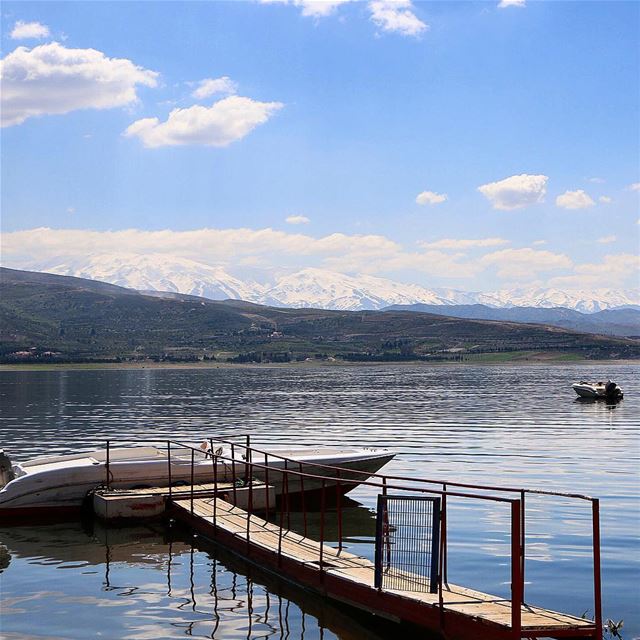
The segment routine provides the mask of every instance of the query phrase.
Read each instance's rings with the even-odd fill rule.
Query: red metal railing
[[[296,461],[278,454],[252,447],[248,437],[245,445],[226,440],[209,439],[209,451],[204,451],[191,445],[170,440],[166,440],[169,489],[170,498],[172,491],[172,457],[176,449],[190,450],[190,509],[193,514],[194,497],[211,493],[195,489],[196,456],[211,458],[213,483],[216,488],[219,481],[218,464],[222,463],[225,468],[225,476],[231,474],[233,503],[237,505],[237,447],[245,451],[242,464],[248,497],[247,524],[247,552],[250,552],[250,524],[253,511],[253,476],[256,469],[263,471],[266,503],[264,511],[268,520],[277,508],[277,503],[271,506],[267,487],[274,478],[279,478],[281,487],[279,518],[278,557],[282,557],[282,538],[291,523],[290,477],[296,478],[303,516],[303,532],[307,536],[307,512],[305,482],[320,484],[320,569],[323,570],[323,549],[325,538],[326,500],[329,484],[335,492],[335,500],[339,551],[343,546],[343,530],[341,496],[349,490],[349,486],[363,485],[378,488],[384,496],[390,490],[441,496],[439,577],[439,605],[444,615],[443,585],[447,584],[447,497],[510,504],[511,574],[511,627],[516,638],[521,636],[521,607],[524,602],[525,552],[525,495],[530,494],[584,500],[591,502],[593,550],[594,637],[602,638],[599,499],[580,494],[445,481],[425,478],[413,478],[355,470],[322,463]],[[112,443],[107,440],[106,463],[106,484],[109,488],[113,481],[110,451]],[[230,449],[230,456],[214,453],[213,442],[227,444]],[[452,491],[449,487],[502,494],[518,493],[517,498],[464,491]],[[321,469],[325,474],[311,473],[305,469]],[[263,458],[264,464],[254,461],[254,454]],[[214,499],[214,522],[217,515]],[[423,486],[439,485],[441,489]],[[280,461],[281,467],[274,466]]]

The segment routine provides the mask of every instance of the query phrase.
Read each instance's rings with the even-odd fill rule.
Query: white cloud
[[[339,6],[354,0],[258,0],[264,4],[290,4],[301,8],[302,15],[310,17],[324,17],[334,13]]]
[[[423,191],[417,195],[415,200],[417,204],[422,205],[433,205],[441,203],[447,200],[448,198],[447,194],[439,194],[435,192],[431,191]]]
[[[586,179],[591,183],[597,184],[601,184],[605,183],[605,180],[603,178],[597,177],[591,177]]]
[[[421,247],[429,249],[452,250],[463,250],[473,248],[488,247],[503,246],[509,244],[509,240],[493,237],[495,238],[473,239],[443,239],[431,242],[423,242],[419,243]]]
[[[302,15],[313,17],[323,17],[331,14],[341,5],[351,1],[352,0],[294,0],[294,4],[298,5],[302,7]]]
[[[574,275],[564,276],[554,278],[549,282],[549,286],[573,288],[585,288],[603,286],[617,288],[622,288],[625,281],[630,278],[633,280],[633,286],[638,287],[640,272],[640,256],[622,253],[606,255],[601,263],[588,263],[576,265]]]
[[[284,106],[281,102],[260,102],[245,97],[231,96],[215,102],[211,107],[196,105],[186,108],[178,108],[171,111],[166,121],[162,122],[157,118],[146,118],[135,121],[124,132],[125,136],[140,138],[145,146],[151,148],[182,145],[201,145],[223,147],[243,138],[259,125],[264,123],[276,112]]]
[[[637,183],[633,183],[628,186],[627,189],[631,191],[640,191],[640,182],[635,182]]]
[[[348,272],[385,273],[401,270],[413,270],[444,278],[467,277],[475,275],[480,267],[476,262],[461,262],[458,256],[438,251],[408,252],[398,243],[384,236],[376,235],[350,235],[335,233],[318,238],[304,234],[268,229],[202,229],[186,231],[149,231],[134,229],[102,232],[87,230],[38,228],[29,230],[11,232],[2,234],[3,262],[8,267],[45,269],[49,266],[84,258],[91,255],[114,254],[160,254],[193,259],[206,264],[234,266],[248,264],[268,269],[281,269],[290,266],[297,268],[316,265]]]
[[[546,191],[547,175],[518,174],[496,182],[481,185],[478,189],[492,204],[494,209],[503,210],[512,210],[543,202]]]
[[[429,29],[429,25],[420,20],[414,12],[414,7],[411,0],[371,0],[368,4],[371,21],[382,30],[388,32],[393,32],[408,36],[417,36]],[[299,7],[303,16],[318,18],[325,17],[334,13],[339,6],[356,0],[257,0],[262,4],[285,4]]]
[[[192,96],[198,99],[203,99],[216,94],[223,94],[228,95],[235,94],[238,88],[237,83],[233,81],[227,76],[213,79],[209,78],[201,80],[198,84],[198,88],[193,91]]]
[[[154,87],[157,83],[158,74],[136,65],[128,59],[107,58],[102,52],[92,49],[70,49],[55,42],[31,48],[19,47],[0,61],[0,76],[2,84],[2,127],[20,124],[31,117],[47,114],[63,114],[79,109],[104,109],[128,105],[137,102],[136,88],[140,85]]]
[[[547,241],[542,239],[534,241],[532,243],[533,246],[542,246],[547,244]]]
[[[480,258],[480,263],[485,266],[493,266],[497,268],[497,275],[502,278],[533,279],[540,272],[550,271],[572,267],[572,262],[569,257],[563,254],[558,254],[545,250],[537,250],[530,248],[521,248],[519,249],[505,249],[488,254]]]
[[[499,8],[519,7],[522,8],[526,6],[526,0],[500,0],[498,7]]]
[[[607,196],[600,196],[598,199],[601,204],[610,204],[613,200],[611,197]]]
[[[15,40],[30,39],[42,39],[48,37],[50,34],[49,27],[38,22],[31,22],[17,21],[14,26],[10,34],[10,37]]]
[[[413,5],[411,0],[373,0],[368,4],[371,15],[371,20],[380,28],[384,31],[397,33],[408,36],[417,36],[429,29],[429,26],[418,18],[413,11]]]
[[[285,220],[288,224],[297,225],[302,224],[306,224],[310,222],[310,220],[308,217],[301,215],[289,215]]]
[[[573,210],[588,208],[594,206],[596,202],[583,190],[579,189],[574,191],[567,191],[556,198],[555,202],[558,207]]]
[[[605,236],[598,238],[597,242],[603,244],[607,244],[615,242],[617,239],[616,235],[607,235],[609,236]]]

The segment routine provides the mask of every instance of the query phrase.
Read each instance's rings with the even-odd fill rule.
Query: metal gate
[[[375,562],[375,587],[379,589],[385,588],[398,590],[436,593],[438,588],[438,574],[440,546],[440,498],[407,496],[379,495],[377,505]]]

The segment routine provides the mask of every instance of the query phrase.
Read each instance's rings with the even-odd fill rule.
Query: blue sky
[[[2,174],[3,262],[17,267],[80,256],[84,253],[165,252],[225,266],[240,274],[248,269],[269,274],[313,265],[350,273],[365,272],[423,285],[483,289],[522,284],[568,287],[633,286],[637,284],[640,78],[640,5],[635,2],[542,2],[472,3],[348,2],[335,6],[299,0],[290,2],[88,2],[4,3],[2,27],[3,85]],[[200,80],[228,78],[226,91],[194,98]],[[204,229],[197,251],[187,248],[195,233]],[[124,236],[103,231],[137,230]],[[161,236],[146,232],[171,230]]]

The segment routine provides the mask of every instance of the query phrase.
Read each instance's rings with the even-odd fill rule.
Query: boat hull
[[[337,483],[330,478],[337,473],[317,465],[333,465],[341,467],[340,493],[347,493],[390,461],[396,454],[378,451],[363,453],[328,457],[315,456],[311,459],[284,460],[268,459],[268,469],[253,467],[245,460],[215,463],[211,458],[194,463],[192,472],[190,459],[172,460],[170,477],[167,459],[143,461],[114,461],[109,463],[109,487],[115,489],[162,487],[172,486],[212,483],[216,478],[218,482],[231,482],[234,478],[244,480],[251,477],[274,486],[276,495],[314,492],[335,487]],[[84,463],[35,473],[28,473],[8,484],[0,493],[0,524],[6,525],[28,520],[80,512],[86,497],[95,489],[106,484],[106,464],[92,457],[81,459]],[[286,485],[283,481],[285,465],[288,470],[299,471],[316,476],[299,481],[290,473]],[[84,459],[93,460],[90,464],[85,464]],[[256,465],[264,463],[254,458]]]

